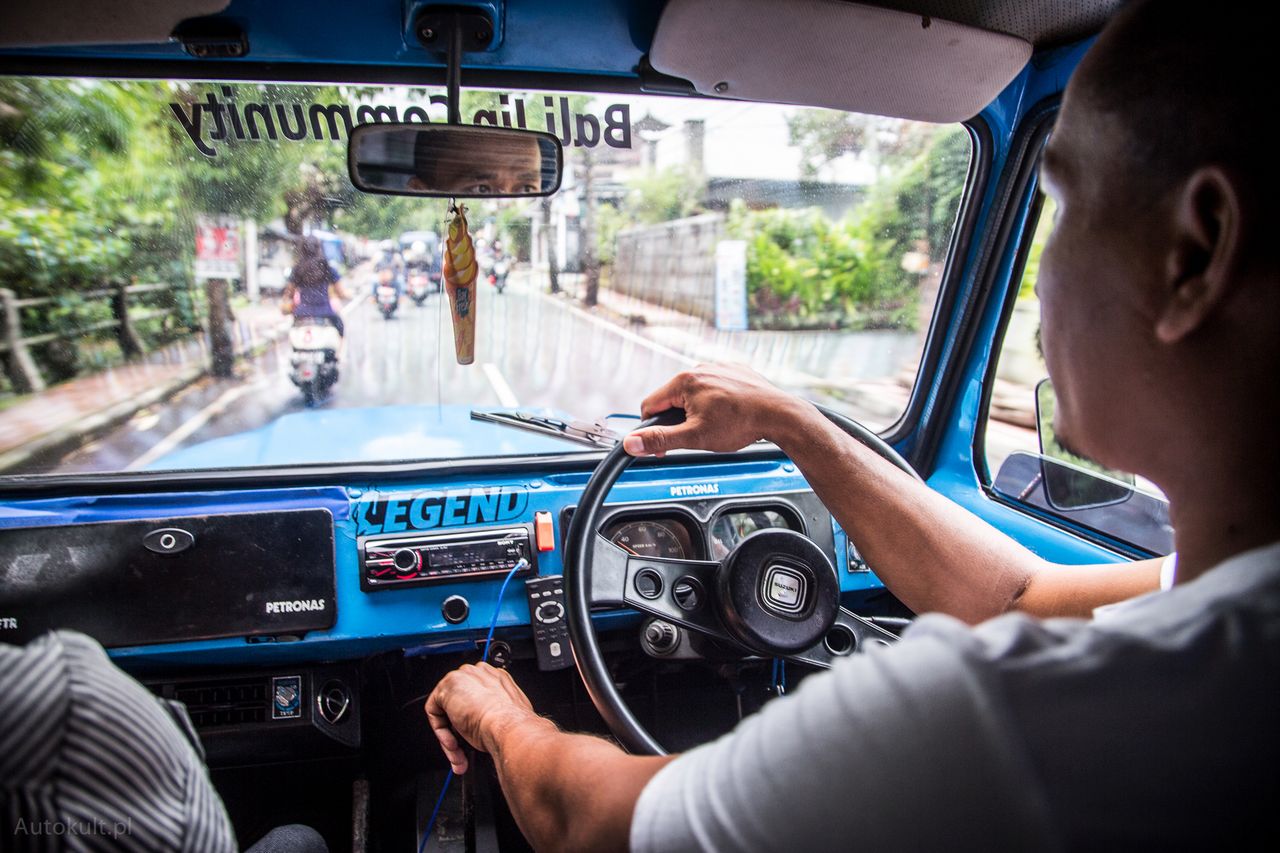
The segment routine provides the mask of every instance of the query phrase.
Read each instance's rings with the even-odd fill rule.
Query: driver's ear
[[[406,185],[408,189],[420,191],[426,191],[430,189],[419,177],[415,175],[410,178]]]
[[[1157,339],[1164,344],[1178,343],[1202,327],[1228,298],[1241,276],[1246,207],[1237,173],[1224,167],[1214,165],[1200,168],[1191,174],[1174,196],[1170,215],[1173,240],[1167,258],[1165,292],[1157,310],[1155,332]]]

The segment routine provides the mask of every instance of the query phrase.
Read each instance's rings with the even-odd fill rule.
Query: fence
[[[725,216],[720,213],[710,213],[655,225],[622,230],[617,236],[615,259],[610,279],[610,288],[623,294],[713,322],[715,318],[715,250],[723,231]]]
[[[172,290],[169,284],[123,284],[75,295],[88,302],[110,301],[111,319],[92,322],[70,329],[26,336],[23,331],[23,309],[36,308],[54,305],[58,300],[54,297],[20,298],[11,290],[0,288],[0,356],[4,356],[5,368],[12,389],[20,394],[44,391],[46,384],[30,348],[60,340],[74,340],[113,328],[122,354],[128,360],[144,354],[145,347],[136,327],[137,323],[171,314],[174,308],[131,308],[129,303],[140,295]]]

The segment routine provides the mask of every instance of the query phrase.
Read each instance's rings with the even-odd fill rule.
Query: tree
[[[548,260],[549,290],[550,294],[558,294],[561,290],[559,279],[558,263],[552,215],[551,197],[544,197],[541,203],[542,223],[541,232],[543,236],[545,252]]]
[[[818,178],[825,167],[844,156],[865,156],[877,174],[896,171],[905,163],[917,157],[928,148],[938,129],[938,125],[830,110],[802,110],[787,117],[790,144],[799,146],[803,154],[801,178],[812,180]]]
[[[585,276],[585,285],[583,297],[584,304],[590,307],[597,306],[600,276],[600,266],[597,259],[596,246],[597,239],[595,214],[597,203],[595,195],[594,178],[595,157],[592,148],[583,148],[581,158],[584,196],[582,224],[582,235],[580,248],[582,269]]]
[[[627,218],[639,224],[653,224],[690,216],[698,211],[703,195],[704,183],[697,175],[682,167],[673,166],[649,170],[629,182],[629,192],[625,205]]]
[[[121,90],[91,81],[74,81],[39,78],[0,78],[0,151],[6,152],[0,166],[5,175],[4,185],[27,193],[38,192],[44,182],[68,167],[82,166],[103,154],[119,153],[128,145],[132,130],[130,119],[137,116],[129,97],[121,97]]]
[[[841,221],[832,222],[817,209],[749,211],[739,200],[730,209],[728,233],[748,242],[747,280],[753,324],[771,327],[844,328],[911,328],[918,320],[920,274],[903,268],[904,255],[926,246],[930,260],[937,262],[946,253],[967,172],[970,145],[967,134],[960,128],[932,128],[927,134],[914,128],[909,139],[904,135],[891,158],[892,170],[868,192],[866,198]]]
[[[874,131],[874,118],[857,114],[831,110],[800,110],[787,117],[789,144],[799,146],[803,154],[800,177],[810,180],[816,179],[823,168],[831,162],[847,154],[857,155],[865,148]]]

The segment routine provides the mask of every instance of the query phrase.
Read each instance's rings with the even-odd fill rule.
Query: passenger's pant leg
[[[322,836],[315,830],[308,826],[300,824],[291,824],[275,828],[265,836],[246,850],[245,853],[328,853],[328,848]]]

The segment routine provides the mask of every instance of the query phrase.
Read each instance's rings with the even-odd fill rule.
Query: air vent
[[[204,729],[265,723],[269,718],[269,690],[266,678],[250,680],[190,683],[176,687],[173,698],[185,704],[191,719],[197,729]]]

